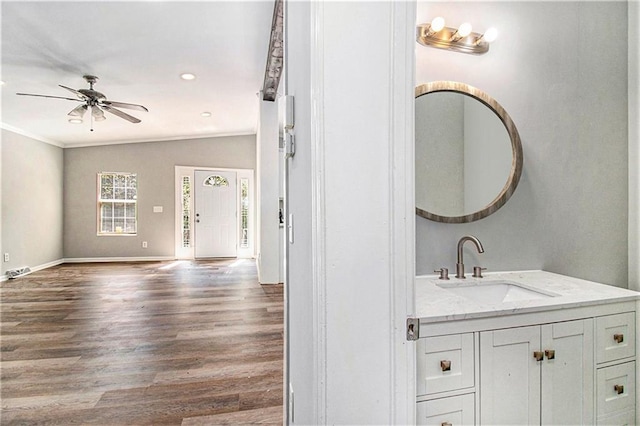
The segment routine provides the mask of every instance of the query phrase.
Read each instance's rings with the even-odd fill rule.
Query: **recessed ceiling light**
[[[83,119],[73,118],[68,120],[69,122],[70,123],[75,124],[79,124],[83,123]]]
[[[203,117],[211,117],[212,115],[212,113],[210,112],[202,112],[201,115]]]
[[[189,73],[184,73],[180,75],[180,78],[184,80],[193,80],[196,78],[195,74]]]

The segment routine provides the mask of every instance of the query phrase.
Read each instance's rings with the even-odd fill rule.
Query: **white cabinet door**
[[[594,424],[594,358],[593,354],[594,328],[592,319],[580,320],[550,324],[542,326],[542,349],[546,355],[542,365],[542,425]]]
[[[480,337],[480,423],[487,425],[531,425],[540,424],[540,400],[541,382],[540,363],[534,357],[534,351],[540,351],[541,326],[532,326],[482,332]]]

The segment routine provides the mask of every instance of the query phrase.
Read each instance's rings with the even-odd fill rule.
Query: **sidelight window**
[[[182,195],[181,199],[182,211],[182,247],[187,248],[191,247],[191,180],[190,176],[183,176],[181,188]]]

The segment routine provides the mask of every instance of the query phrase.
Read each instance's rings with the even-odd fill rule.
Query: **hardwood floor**
[[[146,425],[283,424],[283,285],[259,285],[257,279],[254,261],[223,260],[105,264],[66,264],[0,283],[0,369],[1,425],[52,424]]]

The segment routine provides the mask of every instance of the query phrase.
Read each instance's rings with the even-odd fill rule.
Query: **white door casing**
[[[236,172],[222,171],[196,170],[194,177],[195,211],[194,224],[195,258],[218,257],[237,257],[237,201],[236,197],[237,191]]]

